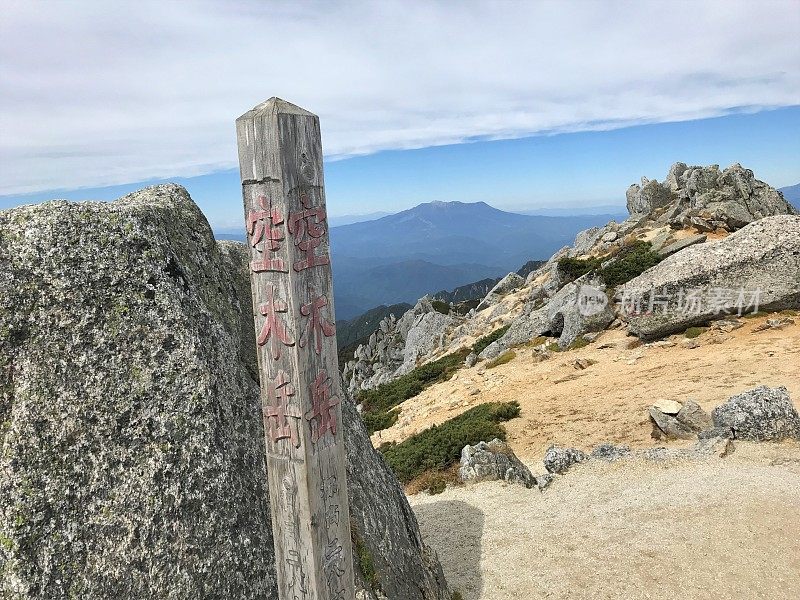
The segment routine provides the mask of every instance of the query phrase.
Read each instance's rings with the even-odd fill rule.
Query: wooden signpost
[[[352,555],[341,408],[342,391],[339,376],[319,119],[314,115],[279,98],[272,98],[237,118],[236,125],[246,227],[251,255],[251,281],[258,354],[269,485],[279,596],[281,600],[354,600]]]

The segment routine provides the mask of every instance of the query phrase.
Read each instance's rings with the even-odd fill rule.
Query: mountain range
[[[436,201],[376,219],[334,226],[331,218],[330,236],[332,252],[337,319],[351,319],[377,306],[416,302],[421,296],[464,286],[485,279],[498,279],[529,261],[546,259],[561,247],[572,243],[577,232],[593,226],[601,226],[613,218],[623,220],[626,214],[596,214],[555,216],[517,214],[496,209],[484,202],[470,203]],[[244,240],[243,233],[217,232],[216,238]]]

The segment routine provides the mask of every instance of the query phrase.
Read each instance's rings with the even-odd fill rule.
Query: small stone
[[[539,475],[535,477],[536,485],[540,491],[544,491],[548,487],[549,487],[556,477],[556,475],[552,473],[544,473],[546,474]]]
[[[575,369],[582,370],[587,369],[590,365],[596,364],[597,361],[591,359],[583,358],[579,358],[574,361],[573,365]]]
[[[545,454],[543,461],[548,472],[562,474],[566,472],[572,465],[587,460],[588,456],[582,451],[572,448],[561,448],[553,445],[549,447]]]
[[[609,461],[613,462],[630,454],[631,450],[629,446],[625,445],[619,445],[619,446],[609,443],[604,443],[594,448],[591,454],[591,458],[601,460]]]

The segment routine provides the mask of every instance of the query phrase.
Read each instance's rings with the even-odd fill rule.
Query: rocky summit
[[[781,214],[796,214],[794,208],[786,201],[781,193],[767,184],[755,178],[753,172],[737,163],[723,170],[717,165],[703,166],[690,166],[680,162],[672,165],[664,182],[642,178],[641,185],[632,184],[626,193],[627,207],[631,215],[648,215],[660,209],[673,227],[696,226],[712,231],[719,227],[734,230],[761,218]]]
[[[108,203],[71,203],[58,201],[0,212],[0,443],[0,597],[17,599],[198,598],[277,599],[251,302],[244,246],[215,242],[206,219],[181,186],[161,184]],[[352,402],[346,397],[343,410],[351,507],[360,598],[450,599],[437,557],[423,545],[414,516],[394,475],[373,449]]]

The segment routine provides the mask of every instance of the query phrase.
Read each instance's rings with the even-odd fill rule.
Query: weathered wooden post
[[[257,341],[270,498],[280,600],[354,600],[352,552],[340,401],[341,397],[324,188],[321,137],[318,117],[281,99],[272,98],[237,118],[236,126],[246,225],[251,255],[251,281]]]

